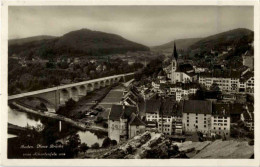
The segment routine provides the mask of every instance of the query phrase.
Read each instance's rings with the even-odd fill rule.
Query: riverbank
[[[38,115],[39,116],[55,119],[61,121],[63,121],[75,127],[79,128],[79,129],[84,131],[87,130],[94,130],[107,132],[107,129],[101,127],[93,126],[88,126],[84,123],[77,121],[71,119],[54,113],[44,112],[34,110],[26,107],[21,104],[19,104],[16,102],[12,102],[11,104],[20,109],[26,112]]]

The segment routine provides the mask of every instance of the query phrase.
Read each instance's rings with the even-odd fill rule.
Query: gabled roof
[[[163,102],[161,106],[161,100],[159,99],[153,99],[147,100],[143,102],[139,105],[141,112],[148,113],[157,113],[161,114],[160,111],[162,111],[164,115],[173,116],[181,116],[181,108],[180,104],[179,104],[175,101],[171,99],[168,98],[163,101]],[[160,108],[161,107],[163,108]]]
[[[242,77],[241,75],[240,81],[245,82],[252,77],[254,77],[254,73],[250,71],[247,71]]]
[[[135,115],[136,116],[133,116],[129,123],[129,125],[134,125],[138,126],[143,125],[145,126],[146,125],[139,117]]]
[[[125,106],[125,109],[123,109],[123,105],[112,105],[111,110],[109,114],[109,120],[112,120],[116,121],[121,119],[119,118],[124,119],[130,119],[132,113],[136,113],[135,114],[137,113],[137,108],[132,106]]]
[[[232,115],[239,114],[239,115],[243,113],[245,111],[244,106],[244,104],[236,103],[232,104],[231,107],[230,114]]]
[[[230,107],[232,107],[228,104],[224,103],[215,103],[217,104],[213,104],[212,109],[212,115],[219,116],[229,116],[230,114]]]
[[[177,69],[176,72],[185,72],[193,70],[193,66],[190,64],[180,64]]]
[[[145,113],[155,113],[159,112],[160,106],[160,101],[156,99],[149,99],[151,100],[146,100],[139,104],[139,106],[140,112]]]
[[[185,100],[183,106],[183,112],[186,113],[190,113],[207,114],[211,114],[212,112],[212,105],[211,101],[197,100]]]

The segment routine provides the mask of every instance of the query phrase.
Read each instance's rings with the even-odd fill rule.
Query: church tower
[[[176,48],[176,45],[174,41],[174,47],[172,55],[172,73],[171,71],[172,76],[171,79],[172,83],[175,83],[175,73],[177,69],[178,65],[178,56]]]

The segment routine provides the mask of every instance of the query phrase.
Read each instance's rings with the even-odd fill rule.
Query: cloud
[[[49,35],[60,36],[70,31],[85,28],[117,34],[122,36],[130,40],[150,46],[157,45],[179,38],[202,37],[236,28],[247,28],[253,30],[253,7],[247,6],[240,7],[238,6],[11,6],[9,9],[9,39],[14,38],[20,38],[39,35]]]

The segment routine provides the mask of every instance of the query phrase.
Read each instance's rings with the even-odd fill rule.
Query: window
[[[217,127],[214,127],[214,131],[216,128]]]
[[[206,114],[203,115],[206,116]]]
[[[223,129],[226,130],[226,128]]]
[[[204,128],[206,128],[206,125],[204,125]]]
[[[198,117],[195,118],[198,119]]]
[[[189,124],[186,125],[189,126]]]
[[[206,121],[204,121],[204,124],[206,124]]]
[[[206,120],[206,118],[203,119]]]
[[[186,121],[189,122],[189,120]]]
[[[196,112],[196,117],[198,115]]]
[[[197,119],[196,122],[197,123],[198,123]]]
[[[221,130],[221,127],[219,127],[219,130]]]

